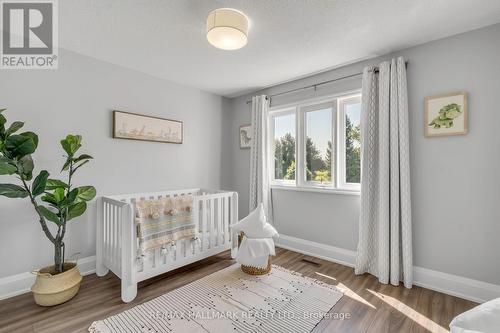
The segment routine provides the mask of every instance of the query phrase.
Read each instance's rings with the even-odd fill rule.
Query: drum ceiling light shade
[[[234,50],[242,48],[247,44],[248,28],[248,18],[241,12],[237,10],[229,8],[221,8],[211,11],[207,18],[207,40],[215,47],[226,50]]]

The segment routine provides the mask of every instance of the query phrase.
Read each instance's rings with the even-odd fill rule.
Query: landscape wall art
[[[138,140],[180,144],[183,142],[183,123],[179,121],[156,117],[120,111],[113,111],[113,138]]]

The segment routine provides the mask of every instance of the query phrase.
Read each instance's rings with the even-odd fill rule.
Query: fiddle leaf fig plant
[[[65,153],[65,161],[61,171],[67,175],[65,181],[51,178],[49,172],[45,170],[40,171],[37,176],[33,179],[34,164],[31,156],[36,150],[38,146],[38,136],[32,132],[24,132],[16,134],[23,126],[23,122],[17,121],[6,127],[7,120],[3,114],[6,109],[0,109],[0,176],[15,176],[18,180],[18,184],[6,183],[0,183],[0,195],[10,198],[29,198],[45,235],[54,246],[54,273],[60,273],[64,271],[64,239],[66,232],[67,222],[84,214],[87,208],[87,202],[91,201],[96,195],[96,189],[92,186],[84,186],[76,187],[73,183],[73,177],[77,170],[94,158],[86,154],[76,155],[81,146],[82,137],[78,135],[67,135],[60,143]],[[54,223],[56,232],[50,230],[48,222]]]

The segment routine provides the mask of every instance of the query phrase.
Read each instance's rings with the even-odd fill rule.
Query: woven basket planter
[[[269,256],[268,261],[267,267],[265,268],[261,268],[243,265],[241,265],[241,270],[245,273],[251,275],[263,275],[267,274],[271,271],[272,263],[271,256]],[[241,232],[241,233],[238,237],[238,248],[244,236],[245,236],[243,232]]]
[[[31,288],[36,304],[43,306],[54,306],[66,302],[75,296],[79,289],[82,278],[76,263],[65,262],[64,265],[65,272],[54,275],[51,274],[55,266],[46,267],[34,273],[37,275],[35,283]]]

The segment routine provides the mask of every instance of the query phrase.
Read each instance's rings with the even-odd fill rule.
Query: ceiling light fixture
[[[237,10],[229,8],[219,8],[210,12],[207,18],[207,40],[215,47],[226,50],[235,50],[244,47],[247,43],[249,21],[245,14]]]

